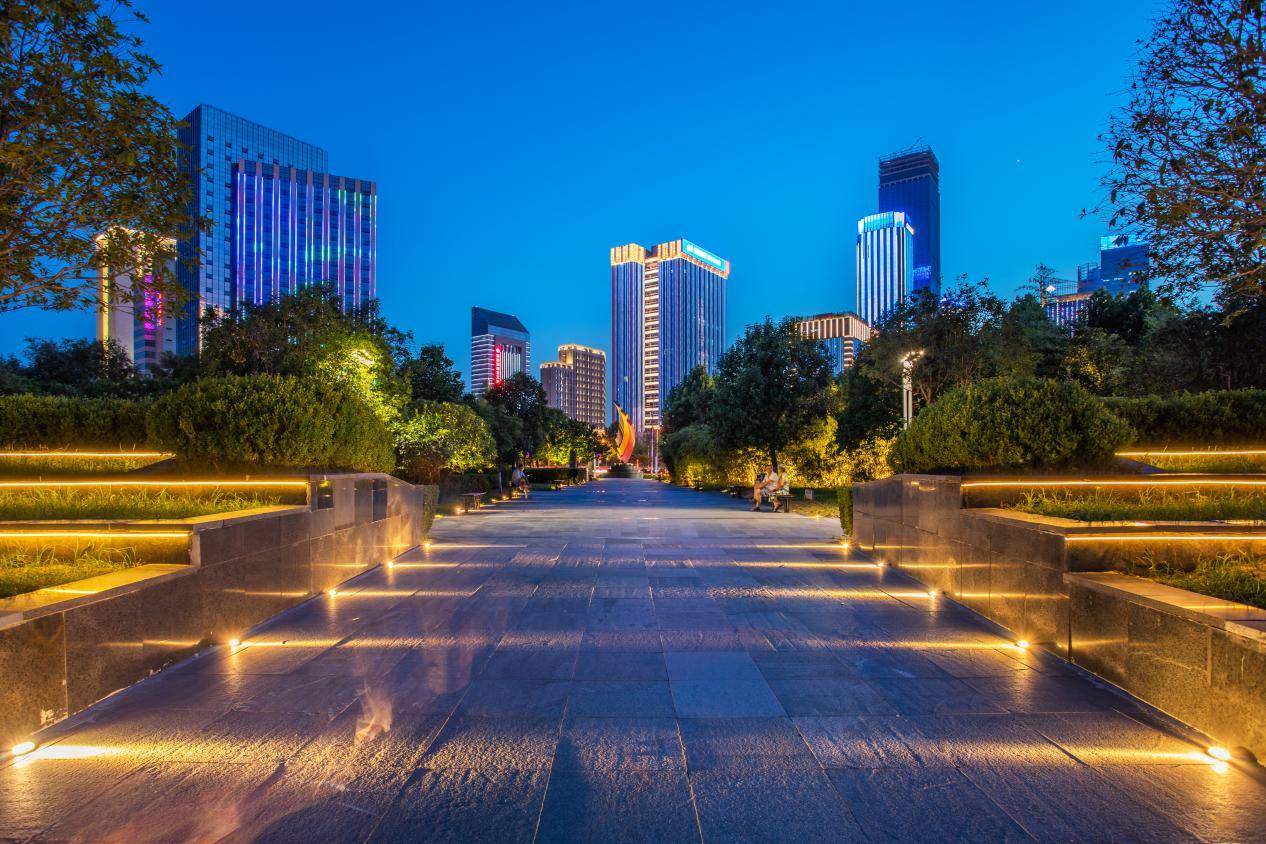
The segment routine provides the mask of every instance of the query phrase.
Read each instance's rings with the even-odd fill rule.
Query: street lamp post
[[[902,359],[903,417],[903,428],[908,428],[913,415],[913,381],[912,374],[914,362],[922,355],[923,351],[916,351],[906,354]]]

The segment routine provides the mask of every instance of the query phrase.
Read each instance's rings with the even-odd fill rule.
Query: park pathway
[[[1122,697],[1042,654],[1021,651],[969,613],[836,544],[838,524],[797,515],[753,514],[731,499],[639,480],[609,480],[437,522],[433,546],[275,618],[236,649],[219,648],[143,682],[66,724],[35,753],[0,770],[0,840],[175,841],[710,841],[1249,841],[1266,839],[1266,787],[1239,769],[1212,761]]]

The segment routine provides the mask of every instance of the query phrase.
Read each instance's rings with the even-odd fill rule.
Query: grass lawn
[[[28,552],[9,551],[0,553],[0,599],[130,568],[140,564],[133,552],[127,549],[93,549],[89,548],[73,559],[57,558],[50,549]]]
[[[1163,562],[1145,559],[1128,564],[1126,568],[1127,573],[1152,579],[1165,584],[1213,597],[1266,609],[1266,559],[1249,551],[1199,558],[1191,568],[1179,568]]]
[[[104,474],[120,474],[133,471],[159,462],[165,458],[151,456],[129,457],[96,457],[57,455],[24,456],[20,457],[0,454],[0,476],[31,478],[62,476],[88,476]]]
[[[216,490],[175,492],[163,489],[91,488],[45,488],[0,490],[0,520],[118,519],[122,520],[183,518],[251,509],[277,504],[280,499],[274,495]]]
[[[1221,489],[1193,488],[1178,490],[1148,490],[1136,496],[1125,496],[1106,490],[1033,490],[1010,507],[1027,513],[1087,521],[1125,521],[1136,520],[1179,521],[1266,520],[1266,490],[1225,488]]]
[[[1266,472],[1266,452],[1259,454],[1244,454],[1170,455],[1163,452],[1156,452],[1141,456],[1129,458],[1170,472],[1225,474],[1249,474]]]

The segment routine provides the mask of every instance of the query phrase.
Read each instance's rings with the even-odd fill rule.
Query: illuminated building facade
[[[475,306],[472,311],[471,346],[471,391],[477,395],[481,395],[516,374],[529,372],[530,364],[530,335],[525,326],[515,316],[496,312]]]
[[[102,267],[98,280],[97,341],[103,344],[112,341],[126,352],[139,373],[151,376],[164,354],[177,352],[177,318],[170,311],[162,293],[153,289],[155,278],[173,279],[176,271],[174,264],[169,261],[142,276],[140,292],[136,288],[135,271]],[[175,245],[168,241],[167,249]]]
[[[915,232],[909,292],[927,289],[939,300],[940,295],[941,273],[939,162],[930,147],[924,146],[882,157],[879,165],[878,212],[902,212]]]
[[[1077,269],[1077,281],[1059,282],[1045,301],[1046,314],[1059,325],[1071,329],[1082,316],[1093,293],[1103,290],[1114,296],[1129,294],[1140,287],[1149,264],[1150,248],[1148,243],[1125,234],[1102,236],[1100,243],[1099,262],[1080,265]]]
[[[803,338],[822,340],[825,344],[832,361],[833,372],[837,375],[841,374],[852,366],[863,344],[870,340],[870,326],[855,313],[845,312],[818,315],[797,320],[797,328]]]
[[[234,173],[243,161],[328,174],[328,152],[314,145],[208,105],[199,105],[185,117],[177,135],[182,144],[181,167],[193,184],[192,204],[188,208],[190,215],[208,219],[210,227],[178,241],[178,278],[191,297],[178,326],[178,348],[181,354],[196,353],[199,341],[195,316],[209,308],[224,311],[236,305],[233,251],[234,217]]]
[[[724,347],[726,294],[725,283],[730,273],[730,262],[685,239],[662,243],[649,249],[633,243],[615,247],[610,251],[612,292],[612,401],[625,410],[637,432],[659,428],[662,406],[669,392],[700,364],[713,372]]]
[[[329,283],[344,311],[356,309],[376,296],[376,257],[377,201],[376,183],[242,158],[233,165],[232,278],[235,305],[271,303],[312,283]]]
[[[558,361],[543,362],[540,369],[541,382],[546,393],[548,404],[573,418],[595,427],[604,427],[606,423],[606,354],[601,350],[579,345],[568,344],[558,347]]]
[[[889,311],[906,297],[911,289],[915,230],[902,211],[873,214],[863,218],[857,223],[856,264],[857,289],[856,293],[857,313],[871,327],[878,325]]]

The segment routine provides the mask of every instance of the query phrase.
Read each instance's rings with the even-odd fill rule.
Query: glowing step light
[[[1233,757],[1228,749],[1220,746],[1213,746],[1206,749],[1207,755],[1216,760],[1222,762],[1228,761]]]
[[[26,755],[32,752],[36,749],[36,744],[32,741],[24,741],[14,745],[11,749],[12,756],[17,757]]]
[[[1020,639],[1015,644],[1017,648],[1023,650],[1027,650],[1030,646],[1029,640]]]

